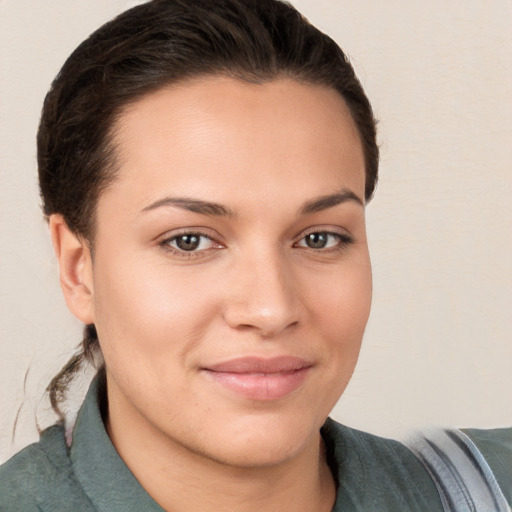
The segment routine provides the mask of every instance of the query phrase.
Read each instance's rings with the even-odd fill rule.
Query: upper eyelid
[[[346,229],[341,227],[325,226],[316,226],[304,229],[296,238],[296,242],[307,236],[314,233],[323,233],[335,235],[340,236],[345,236],[350,238],[354,238],[351,232]]]
[[[195,252],[197,253],[207,251],[213,248],[219,248],[224,244],[222,244],[212,237],[201,233],[192,232],[188,233],[182,233],[163,238],[157,243],[161,246],[165,246],[177,252],[188,252],[192,253]],[[182,251],[180,248],[174,247],[171,244],[176,241],[179,237],[188,235],[194,235],[207,240],[211,243],[212,247],[210,247],[203,249],[199,249],[192,251]]]
[[[183,260],[200,260],[211,255],[213,250],[218,250],[223,248],[221,244],[214,238],[204,233],[193,230],[189,230],[185,229],[180,232],[161,237],[157,241],[157,245],[159,249],[176,258]],[[183,250],[178,247],[173,247],[172,242],[181,236],[187,235],[187,234],[200,236],[206,238],[211,241],[213,247],[208,247],[203,249],[187,251]]]
[[[298,245],[299,244],[309,235],[317,233],[324,233],[329,236],[331,236],[339,241],[340,244],[344,244],[353,242],[355,240],[354,239],[351,235],[338,233],[334,232],[325,232],[327,231],[319,232],[314,232],[314,231],[307,234],[300,238],[295,242],[294,241],[294,245]]]
[[[187,227],[185,228],[179,228],[172,230],[170,230],[155,238],[158,244],[159,243],[171,240],[184,235],[196,235],[205,237],[210,239],[218,243],[222,243],[220,239],[222,238],[218,233],[208,228],[204,227]]]
[[[293,246],[299,249],[309,249],[309,248],[299,245],[307,236],[316,233],[324,233],[337,238],[336,247],[317,249],[312,249],[310,250],[329,252],[335,250],[339,250],[355,243],[356,239],[352,234],[345,229],[333,229],[333,227],[327,228],[315,227],[313,228],[307,229],[298,236],[293,243]]]

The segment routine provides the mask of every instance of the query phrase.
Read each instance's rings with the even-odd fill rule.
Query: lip
[[[302,385],[312,364],[300,358],[289,356],[281,356],[276,358],[245,357],[233,359],[206,367],[201,370],[212,380],[232,392],[248,399],[260,401],[269,401],[284,398]]]

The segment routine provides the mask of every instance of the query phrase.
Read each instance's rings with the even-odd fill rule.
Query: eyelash
[[[341,233],[325,230],[314,230],[303,235],[298,242],[294,244],[294,247],[297,247],[314,251],[314,252],[323,253],[334,251],[341,251],[345,249],[350,245],[354,243],[354,238],[350,235],[345,233]],[[322,235],[333,238],[337,241],[335,245],[331,247],[316,248],[305,246],[299,245],[299,243],[305,241],[310,235],[315,235],[319,236]]]
[[[219,249],[224,247],[211,236],[204,233],[193,231],[184,231],[162,240],[157,244],[164,250],[183,258],[191,259],[204,256],[204,254],[212,249]],[[350,245],[354,243],[354,239],[351,235],[325,230],[314,230],[303,235],[298,241],[293,244],[293,247],[312,251],[315,253],[326,253],[345,250]],[[213,246],[205,249],[194,249],[189,251],[172,246],[171,244],[182,237],[196,237],[200,239],[199,244],[205,240],[209,240]],[[313,235],[322,235],[336,239],[336,245],[329,247],[313,248],[306,245],[298,245],[302,242],[305,241],[307,237]]]
[[[215,241],[213,237],[204,233],[193,231],[182,231],[182,232],[175,234],[160,241],[158,245],[164,250],[180,257],[190,259],[204,256],[205,252],[215,248],[222,248],[221,244]],[[211,248],[187,251],[178,247],[174,247],[170,244],[181,238],[186,236],[191,237],[196,237],[200,239],[199,244],[203,243],[206,239],[213,244]]]

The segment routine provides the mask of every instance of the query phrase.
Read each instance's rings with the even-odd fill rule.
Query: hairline
[[[98,189],[98,193],[91,203],[91,208],[88,233],[76,233],[85,240],[93,255],[95,238],[97,227],[97,209],[100,198],[116,181],[123,165],[116,138],[121,120],[130,108],[143,99],[156,92],[198,82],[198,81],[219,78],[228,78],[255,85],[261,85],[283,79],[287,79],[295,82],[319,87],[334,91],[343,102],[349,113],[359,140],[363,154],[365,169],[365,183],[367,179],[367,164],[364,152],[364,145],[358,124],[348,102],[343,95],[333,84],[329,84],[324,80],[315,80],[304,76],[297,72],[292,72],[288,70],[280,70],[273,72],[262,72],[258,73],[247,71],[235,72],[228,69],[217,71],[194,73],[176,80],[170,80],[148,88],[128,99],[112,113],[109,125],[102,143],[104,156],[104,166],[102,174],[102,182]],[[366,204],[370,198],[365,198]]]

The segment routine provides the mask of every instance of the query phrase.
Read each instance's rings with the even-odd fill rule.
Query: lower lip
[[[208,370],[204,370],[212,380],[220,384],[224,387],[248,399],[262,401],[268,401],[277,400],[288,395],[301,386],[305,379],[309,368],[304,368],[287,372],[261,374],[263,373],[245,373],[217,372]]]

